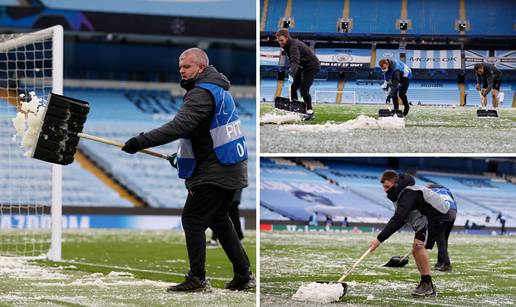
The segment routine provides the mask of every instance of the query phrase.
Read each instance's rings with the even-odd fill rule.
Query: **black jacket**
[[[397,185],[395,187],[395,195],[397,195],[397,207],[393,216],[377,237],[377,238],[381,243],[390,237],[394,233],[404,226],[408,214],[414,209],[420,211],[421,214],[427,217],[428,223],[441,222],[448,221],[449,215],[440,212],[424,200],[422,192],[408,189],[404,189],[408,186],[414,185],[415,181],[413,177],[409,175],[400,175]]]
[[[289,59],[290,65],[290,75],[295,76],[299,72],[301,68],[305,69],[309,69],[320,70],[320,63],[313,50],[301,41],[293,38],[289,38],[286,44],[283,49],[284,49]]]
[[[162,126],[137,137],[138,144],[144,148],[162,145],[181,138],[190,138],[197,165],[193,175],[185,181],[186,187],[189,189],[195,186],[209,184],[228,189],[240,189],[246,187],[248,183],[247,161],[243,161],[237,164],[228,166],[220,164],[213,149],[213,143],[209,129],[215,110],[215,102],[213,96],[208,90],[195,87],[195,83],[207,82],[216,84],[229,91],[230,84],[227,78],[210,65],[195,79],[181,82],[181,86],[187,91],[183,98],[183,105],[171,121]]]
[[[477,84],[481,86],[486,83],[487,87],[484,96],[485,96],[492,90],[494,81],[495,79],[497,80],[501,79],[502,74],[493,64],[483,63],[483,69],[484,67],[483,74],[481,75],[476,75],[477,80]]]

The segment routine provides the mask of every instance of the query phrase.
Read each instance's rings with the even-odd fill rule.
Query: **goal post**
[[[63,27],[58,25],[40,31],[11,34],[0,34],[0,141],[4,149],[0,153],[3,157],[0,161],[0,187],[2,192],[0,196],[0,256],[39,256],[44,253],[49,260],[57,261],[61,260],[62,207],[62,166],[34,160],[23,156],[23,150],[19,147],[20,141],[15,141],[15,132],[11,119],[16,116],[20,101],[31,92],[46,100],[50,92],[63,95]]]

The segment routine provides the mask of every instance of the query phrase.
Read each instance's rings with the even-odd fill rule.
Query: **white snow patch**
[[[384,117],[377,119],[363,115],[359,115],[356,119],[339,124],[328,122],[326,124],[316,125],[290,125],[282,126],[278,129],[281,131],[312,132],[317,132],[321,131],[328,132],[340,132],[344,130],[363,129],[403,129],[405,126],[405,122],[403,118],[393,117]]]
[[[313,282],[306,285],[302,285],[292,297],[293,300],[306,301],[321,303],[329,303],[339,301],[342,295],[344,290],[341,284],[333,283],[317,283]]]
[[[260,118],[260,123],[263,124],[276,124],[280,125],[281,124],[290,123],[301,122],[302,120],[302,115],[297,113],[279,113],[275,111],[272,111],[274,112],[264,114]]]

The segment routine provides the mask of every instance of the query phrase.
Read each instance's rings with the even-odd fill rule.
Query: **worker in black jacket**
[[[307,117],[304,119],[312,119],[314,115],[312,105],[312,99],[310,93],[310,88],[316,76],[320,69],[320,63],[313,50],[301,41],[291,37],[287,29],[281,29],[276,33],[276,37],[280,46],[285,52],[289,59],[290,64],[289,75],[289,79],[292,79],[291,90],[291,100],[297,100],[298,98],[297,90],[300,90],[303,100],[307,106]]]
[[[167,288],[167,291],[200,291],[209,289],[209,283],[205,276],[206,240],[205,232],[208,227],[214,231],[233,266],[234,277],[225,287],[231,290],[243,290],[255,287],[255,279],[250,270],[250,263],[229,217],[228,212],[236,191],[247,186],[248,182],[247,169],[247,152],[245,148],[245,142],[239,143],[242,137],[234,102],[228,91],[230,86],[228,79],[209,64],[208,56],[202,49],[192,48],[181,53],[179,60],[182,87],[186,90],[183,100],[183,105],[171,121],[158,128],[129,139],[121,150],[132,154],[142,149],[162,145],[180,139],[180,149],[178,153],[179,177],[184,178],[188,194],[182,214],[182,224],[184,230],[190,265],[190,269],[184,282]]]
[[[501,83],[502,74],[493,64],[483,63],[479,63],[474,65],[474,69],[476,78],[476,90],[481,92],[481,103],[483,107],[487,107],[487,96],[491,91],[492,97],[493,108],[498,108],[498,100]]]
[[[413,290],[412,295],[417,296],[427,296],[436,294],[436,290],[431,278],[429,257],[426,249],[432,249],[437,239],[445,229],[445,223],[448,219],[447,214],[449,208],[447,203],[436,193],[426,187],[416,186],[414,178],[409,175],[400,176],[394,171],[388,170],[383,173],[380,180],[389,200],[397,203],[396,209],[393,216],[385,227],[376,238],[371,243],[370,247],[372,252],[383,242],[387,239],[404,225],[409,214],[413,210],[418,210],[427,220],[427,224],[415,233],[412,253],[416,262],[421,278],[419,285]]]

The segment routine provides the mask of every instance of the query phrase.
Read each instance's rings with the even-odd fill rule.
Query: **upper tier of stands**
[[[458,35],[459,33],[455,28],[455,23],[460,17],[459,1],[433,0],[409,0],[407,4],[406,16],[411,25],[406,33],[413,34]],[[469,21],[471,30],[466,32],[467,35],[515,35],[514,23],[516,16],[516,2],[501,0],[484,1],[476,0],[465,0],[465,18]],[[351,33],[390,34],[399,34],[400,30],[396,23],[402,16],[402,0],[385,1],[379,0],[349,0],[349,17],[353,23]],[[292,31],[299,32],[324,32],[335,33],[337,20],[343,16],[344,0],[301,0],[292,2],[292,17],[295,21]],[[265,31],[276,31],[281,17],[285,16],[286,0],[268,1],[268,10]]]
[[[384,206],[357,193],[351,189],[346,189],[330,184],[320,176],[300,166],[276,159],[272,160],[265,158],[261,162],[261,196],[260,200],[261,206],[292,220],[303,221],[308,221],[313,212],[317,212],[320,220],[324,220],[326,216],[349,216],[349,221],[371,223],[386,222],[392,213],[392,208]]]

